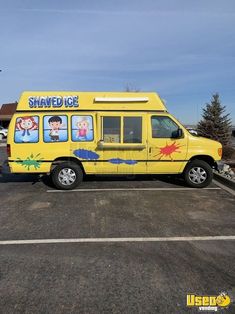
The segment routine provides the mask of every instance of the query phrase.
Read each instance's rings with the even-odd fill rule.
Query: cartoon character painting
[[[81,116],[74,116],[76,115],[72,116],[72,140],[76,142],[85,141],[92,141],[93,139],[93,120],[92,116],[85,116],[79,115]]]
[[[47,116],[47,115],[43,117],[43,136],[44,142],[48,143],[55,142],[66,142],[68,139],[68,127],[67,116],[63,115],[59,115]]]
[[[17,118],[15,132],[17,136],[16,141],[17,142],[35,142],[35,135],[38,137],[38,117],[28,116],[23,117]],[[17,131],[22,131],[20,138],[19,135],[17,133]],[[33,134],[34,132],[32,131],[37,130],[36,134]]]
[[[51,141],[59,141],[59,131],[62,125],[62,120],[60,116],[53,116],[49,118],[48,123],[50,127],[50,130],[49,135],[51,139]]]
[[[77,128],[78,128],[76,137],[80,139],[81,140],[86,140],[87,138],[87,134],[89,131],[89,122],[85,119],[87,118],[83,118],[83,119],[77,122]]]

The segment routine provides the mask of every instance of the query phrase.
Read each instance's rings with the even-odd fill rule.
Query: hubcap
[[[189,172],[189,177],[190,181],[194,183],[195,184],[200,184],[204,182],[207,178],[207,174],[205,170],[203,168],[199,167],[193,167]]]
[[[65,168],[63,169],[59,172],[58,177],[60,183],[67,186],[73,184],[75,182],[76,178],[76,174],[74,170],[70,168]]]

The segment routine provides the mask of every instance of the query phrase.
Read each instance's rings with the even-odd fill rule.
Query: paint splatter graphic
[[[100,158],[100,156],[96,153],[94,151],[82,149],[76,149],[78,150],[74,150],[73,153],[76,156],[83,159],[90,160],[96,160]]]
[[[40,153],[35,156],[32,154],[25,159],[27,160],[23,160],[19,158],[18,157],[16,162],[20,164],[25,167],[28,171],[31,170],[31,167],[34,167],[35,170],[39,169],[41,165],[43,158],[38,158],[40,157]]]
[[[173,143],[168,145],[166,142],[166,146],[162,147],[159,147],[159,153],[153,157],[155,157],[160,156],[159,160],[161,160],[162,157],[168,157],[168,156],[173,160],[172,156],[170,156],[174,153],[181,153],[181,151],[177,150],[182,146],[178,144],[177,145],[175,140]]]
[[[124,164],[122,163],[129,165],[133,165],[137,164],[137,161],[135,160],[128,160],[117,158],[112,158],[114,159],[110,159],[107,161],[113,164]]]
[[[134,165],[138,163],[136,160],[124,160],[124,163],[130,165]]]

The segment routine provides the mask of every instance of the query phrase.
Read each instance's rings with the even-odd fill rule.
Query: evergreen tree
[[[223,146],[227,146],[230,144],[231,136],[231,121],[229,117],[229,114],[225,114],[226,106],[222,106],[220,102],[219,94],[217,93],[212,96],[211,103],[207,103],[205,108],[203,109],[202,120],[198,123],[197,128],[199,135],[215,140],[219,141]]]

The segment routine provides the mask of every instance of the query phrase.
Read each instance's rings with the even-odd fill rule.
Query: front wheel
[[[71,190],[78,186],[82,181],[83,177],[83,173],[81,168],[76,163],[72,162],[63,162],[55,167],[52,172],[51,175],[52,180],[54,184],[57,189],[67,190]]]
[[[187,184],[192,187],[197,188],[202,188],[208,186],[211,182],[213,178],[213,172],[211,167],[209,164],[202,160],[194,160],[190,162],[189,162],[184,171],[184,178]]]

